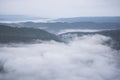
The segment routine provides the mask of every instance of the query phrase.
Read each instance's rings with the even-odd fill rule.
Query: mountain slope
[[[101,23],[106,22],[120,22],[120,17],[75,17],[71,18],[62,18],[54,20],[56,22],[70,22],[68,23],[77,22],[103,22]]]
[[[23,28],[11,27],[3,25],[0,25],[0,43],[4,43],[15,42],[29,42],[35,40],[45,40],[46,41],[51,40],[60,41],[60,39],[55,35],[43,30],[39,29],[27,28]]]
[[[65,39],[72,38],[72,35],[81,36],[86,35],[93,35],[98,34],[110,37],[113,38],[111,39],[113,40],[109,42],[107,43],[110,43],[110,45],[112,41],[112,44],[113,49],[114,48],[120,50],[120,34],[119,36],[120,32],[120,29],[116,30],[108,30],[96,32],[71,32],[65,33],[58,35]],[[67,37],[64,36],[66,35]],[[67,35],[68,35],[69,36],[67,36]],[[74,37],[75,36],[73,36],[73,37]]]

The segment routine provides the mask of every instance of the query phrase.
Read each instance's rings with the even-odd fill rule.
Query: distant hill
[[[34,17],[22,15],[0,15],[0,21],[17,21],[30,20],[36,20],[45,19],[47,18]]]
[[[62,18],[54,20],[56,22],[67,22],[71,23],[76,22],[101,22],[99,23],[108,22],[117,22],[118,23],[119,22],[120,24],[120,17],[74,17],[72,18]]]
[[[102,23],[88,22],[75,22],[71,23],[65,22],[66,23],[61,22],[47,23],[38,23],[30,22],[27,22],[23,23],[16,24],[17,26],[30,27],[35,27],[45,29],[45,30],[57,32],[64,29],[120,29],[120,23]]]
[[[39,29],[27,28],[23,28],[11,27],[3,25],[0,25],[0,43],[9,43],[13,42],[11,43],[18,42],[30,42],[36,40],[42,40],[46,41],[51,40],[60,41],[60,39],[55,35],[43,30]]]
[[[108,30],[96,32],[71,32],[65,33],[58,35],[60,36],[64,39],[72,38],[70,37],[72,36],[64,37],[66,35],[74,35],[78,36],[89,35],[100,34],[106,36],[111,37],[113,41],[112,40],[113,44],[112,43],[113,47],[114,48],[120,50],[120,34],[119,36],[120,32],[120,29],[116,30]]]

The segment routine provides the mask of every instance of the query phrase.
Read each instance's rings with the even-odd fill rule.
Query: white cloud
[[[0,50],[0,60],[5,60],[4,66],[6,71],[8,71],[9,72],[0,75],[0,79],[3,80],[3,79],[8,80],[33,80],[81,80],[79,79],[86,80],[113,80],[116,76],[116,80],[119,76],[117,78],[119,71],[120,70],[115,67],[116,63],[113,54],[117,53],[109,47],[105,45],[102,43],[110,39],[107,37],[99,35],[95,35],[93,36],[85,36],[75,39],[77,40],[72,41],[68,44],[53,42],[47,42],[39,44],[23,45],[22,45],[18,47],[1,47]]]
[[[56,34],[62,34],[70,32],[96,32],[103,31],[103,30],[91,29],[65,29],[60,31]]]

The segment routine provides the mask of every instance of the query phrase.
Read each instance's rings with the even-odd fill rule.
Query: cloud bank
[[[83,36],[72,41],[67,44],[63,43],[54,42],[54,41],[40,43],[27,45],[21,45],[17,47],[12,47],[8,46],[0,47],[0,61],[3,61],[4,63],[4,68],[5,72],[3,74],[1,71],[0,75],[0,79],[3,80],[119,80],[120,78],[118,75],[120,75],[119,70],[116,66],[116,61],[114,56],[117,52],[106,45],[103,44],[103,43],[111,38],[100,35],[89,35],[87,36]]]

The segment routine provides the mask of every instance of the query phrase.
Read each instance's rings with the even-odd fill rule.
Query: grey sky
[[[11,14],[28,15],[44,17],[51,17],[55,18],[60,17],[70,17],[87,16],[120,16],[120,0],[0,0],[0,14]]]

